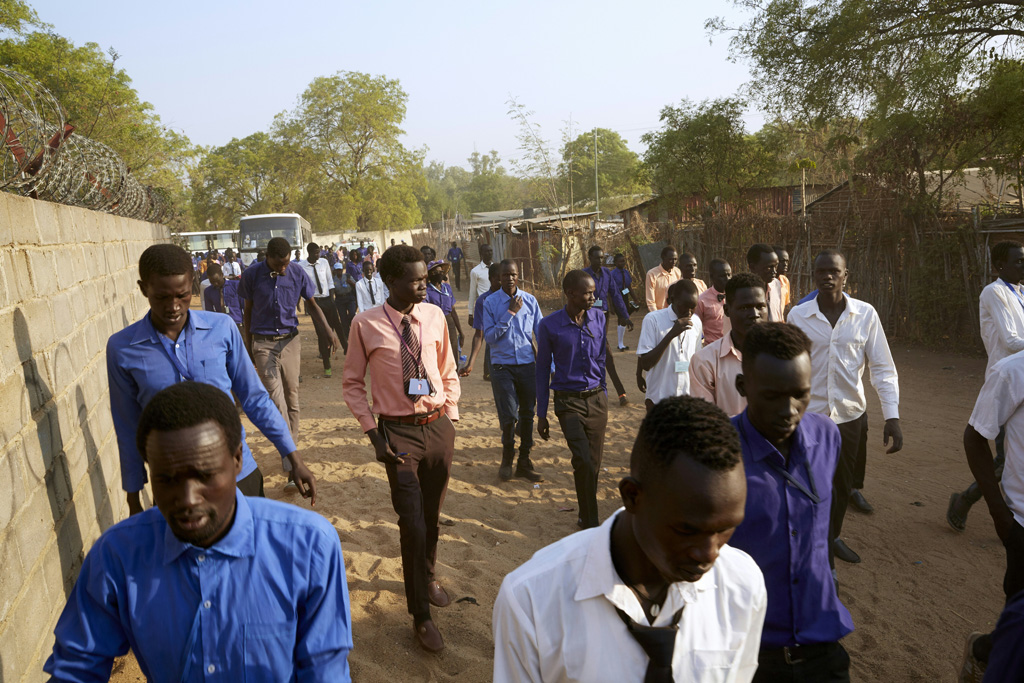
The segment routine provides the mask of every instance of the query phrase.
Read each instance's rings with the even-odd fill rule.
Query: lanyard
[[[411,349],[386,310],[385,311],[385,316],[395,331],[402,345],[409,352],[410,356],[414,357],[417,363],[417,369],[422,372],[423,375],[426,375],[426,369],[422,362],[421,357],[417,357],[413,353]],[[422,341],[422,324],[418,323],[420,338],[420,352],[422,353],[423,344]]]
[[[809,498],[812,502],[816,504],[821,502],[821,498],[817,491],[816,484],[808,463],[805,461],[804,466],[810,485],[810,490],[798,479],[786,469],[776,463],[771,461],[770,457],[765,459],[769,466]],[[740,429],[739,431],[745,445],[749,451],[752,451],[744,429]]]
[[[1002,279],[999,280],[1013,292],[1017,299],[1021,304],[1024,308],[1024,298],[1017,289],[1009,283]]]

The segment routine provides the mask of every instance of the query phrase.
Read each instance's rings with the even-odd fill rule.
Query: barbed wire
[[[171,206],[166,191],[139,183],[121,157],[107,145],[75,133],[57,99],[42,84],[27,76],[0,66],[0,189],[34,198],[96,210],[145,221],[160,222],[170,214]]]

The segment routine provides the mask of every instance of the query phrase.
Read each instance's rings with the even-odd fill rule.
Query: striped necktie
[[[401,322],[402,336],[405,342],[402,346],[401,353],[402,357],[403,383],[407,391],[411,379],[419,378],[419,363],[421,351],[419,341],[412,332],[411,319],[409,315],[404,315]],[[419,396],[407,393],[408,396],[414,403]]]

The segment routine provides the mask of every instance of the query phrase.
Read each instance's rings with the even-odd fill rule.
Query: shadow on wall
[[[26,484],[30,486],[41,479],[45,482],[53,531],[56,533],[65,597],[69,595],[82,562],[85,550],[77,511],[73,497],[74,492],[65,445],[64,429],[76,426],[62,427],[55,397],[34,357],[29,324],[21,308],[14,310],[13,331],[29,401],[30,415],[23,415],[22,423],[34,421],[41,459],[26,457]],[[77,426],[83,437],[85,463],[92,488],[96,517],[102,530],[114,522],[110,500],[106,495],[106,479],[101,462],[97,459],[99,452],[88,418],[88,405],[80,383],[76,388]],[[71,354],[66,342],[61,342],[54,354],[54,366],[65,363],[71,366]],[[35,558],[25,558],[27,563]]]

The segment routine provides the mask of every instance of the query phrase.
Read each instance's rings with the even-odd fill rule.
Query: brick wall
[[[109,406],[105,362],[106,338],[142,315],[145,305],[136,285],[138,256],[149,244],[170,240],[167,227],[76,208],[0,193],[0,479],[0,682],[43,680],[41,667],[52,647],[52,631],[87,550],[105,528],[128,515],[120,483],[117,449]]]

